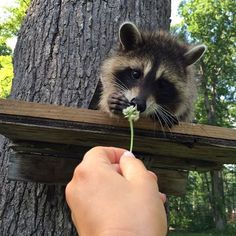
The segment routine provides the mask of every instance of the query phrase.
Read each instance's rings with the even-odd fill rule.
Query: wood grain
[[[0,133],[12,140],[10,147],[12,151],[9,168],[9,178],[14,179],[47,183],[57,183],[64,184],[70,179],[74,168],[81,160],[85,152],[95,145],[122,147],[128,149],[130,136],[129,126],[127,120],[123,119],[110,118],[105,114],[99,111],[83,109],[71,108],[60,106],[34,103],[11,100],[0,100]],[[163,129],[149,120],[142,119],[135,124],[134,154],[144,162],[148,169],[159,172],[158,173],[162,188],[166,193],[180,195],[184,193],[187,177],[187,170],[196,170],[205,171],[213,169],[220,169],[224,163],[236,163],[236,130],[218,127],[203,125],[182,123],[178,126],[173,127],[171,130]]]
[[[91,110],[79,108],[73,108],[69,107],[52,105],[36,103],[27,102],[12,100],[6,100],[0,99],[0,114],[5,115],[13,115],[25,117],[45,118],[47,119],[69,121],[92,124],[98,125],[102,125],[128,128],[128,123],[125,119],[121,118],[111,118],[107,116],[107,114],[97,110]],[[212,138],[223,140],[229,140],[236,141],[236,130],[227,128],[205,125],[189,123],[181,123],[177,126],[174,126],[171,130],[165,129],[165,133],[177,134],[192,135],[201,137]],[[147,130],[151,132],[159,131],[163,131],[160,126],[156,124],[152,121],[148,119],[141,119],[135,123],[135,128],[140,129]]]

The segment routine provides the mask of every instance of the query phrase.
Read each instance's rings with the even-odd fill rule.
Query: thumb
[[[141,160],[135,158],[135,157],[131,152],[127,151],[125,152],[124,152],[120,159],[120,167],[121,173],[123,176],[125,178],[130,181],[138,182],[138,180],[143,179],[144,176],[148,174],[148,172],[142,161],[139,161]]]

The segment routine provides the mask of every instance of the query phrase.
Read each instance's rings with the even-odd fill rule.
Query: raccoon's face
[[[123,68],[120,68],[114,71],[113,75],[115,79],[114,84],[121,93],[127,98],[131,105],[137,106],[137,109],[142,113],[147,116],[149,116],[157,113],[161,109],[164,113],[165,111],[175,114],[182,102],[184,95],[182,91],[185,85],[181,82],[182,81],[178,82],[178,78],[180,77],[181,71],[178,73],[174,72],[170,72],[167,65],[157,64],[147,57],[145,60],[142,58],[136,58],[132,57],[124,64],[122,63]],[[125,59],[121,60],[124,62]]]
[[[141,33],[134,24],[127,22],[120,26],[119,34],[120,44],[120,48],[116,55],[106,60],[103,65],[102,70],[103,98],[108,100],[109,110],[117,115],[121,110],[130,104],[136,106],[139,111],[146,116],[152,116],[157,118],[161,122],[164,116],[164,120],[172,119],[173,116],[177,116],[181,119],[185,112],[189,112],[195,96],[195,84],[191,76],[191,65],[197,61],[203,54],[206,48],[203,44],[190,49],[185,45],[179,43],[166,33],[162,32],[150,33]],[[100,101],[103,103],[106,101]]]

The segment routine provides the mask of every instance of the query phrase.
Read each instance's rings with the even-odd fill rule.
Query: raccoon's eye
[[[141,71],[139,70],[135,70],[135,69],[131,71],[131,77],[134,79],[139,79],[141,76]]]

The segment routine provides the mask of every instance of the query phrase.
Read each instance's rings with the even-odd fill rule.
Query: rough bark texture
[[[88,107],[98,82],[100,64],[105,55],[110,51],[116,40],[118,28],[121,22],[128,20],[135,22],[139,25],[151,29],[161,27],[165,29],[169,29],[170,5],[170,0],[149,1],[143,0],[113,0],[109,1],[67,0],[33,0],[20,31],[14,57],[14,69],[15,75],[11,97],[15,99],[37,102],[58,104],[69,106]],[[50,186],[34,183],[7,181],[8,141],[1,135],[0,140],[0,148],[1,152],[0,165],[0,235],[6,236],[17,235],[77,235],[70,221],[70,215],[64,197],[64,186]]]
[[[223,180],[222,171],[219,171],[213,170],[209,173],[211,173],[212,191],[212,207],[213,209],[215,226],[217,230],[221,231],[225,230],[227,223],[226,221],[225,206],[224,192],[223,185]]]

